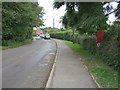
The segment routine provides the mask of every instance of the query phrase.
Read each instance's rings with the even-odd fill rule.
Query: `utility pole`
[[[53,29],[54,27],[54,17],[53,19]]]

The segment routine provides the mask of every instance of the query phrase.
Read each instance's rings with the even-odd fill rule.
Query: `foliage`
[[[2,50],[10,48],[14,48],[22,45],[27,44],[31,42],[31,39],[27,39],[23,42],[20,42],[12,40],[4,40],[2,41],[3,45],[2,47],[1,45],[1,48]]]
[[[61,31],[61,30],[57,28],[53,28],[49,27],[50,28],[44,28],[43,32],[44,31],[46,33],[56,33],[60,31]]]
[[[120,20],[120,0],[118,3],[117,9],[118,9],[116,13],[115,12],[115,16],[118,17],[116,18]]]
[[[103,5],[103,4],[99,2],[62,2],[64,3],[60,2],[61,3],[55,2],[54,4],[54,8],[58,8],[57,9],[61,7],[62,5],[66,5],[66,12],[67,10],[66,14],[62,17],[62,22],[65,27],[66,28],[70,27],[69,26],[73,28],[75,28],[81,33],[85,33],[87,32],[89,34],[93,34],[93,32],[98,28],[96,27],[100,27],[100,29],[105,29],[106,23],[107,18],[105,16],[103,10],[104,12]]]
[[[109,32],[105,33],[104,38],[104,40],[102,44],[104,44],[101,46],[103,46],[100,51],[101,52],[105,51],[104,52],[103,55],[102,53],[103,59],[107,61],[108,65],[112,66],[116,69],[120,69],[120,60],[119,62],[120,54],[120,45],[119,41],[120,43],[120,38],[119,33],[120,35],[120,29],[119,31],[120,26],[116,25],[118,26],[114,25],[115,26],[111,26],[111,28],[107,31]]]
[[[82,57],[94,57],[85,50],[84,49],[82,45],[75,43],[74,45],[72,42],[64,40],[61,41],[63,41],[71,48],[75,51]]]
[[[43,32],[44,31],[46,33],[52,34],[53,33],[61,33],[72,32],[72,30],[70,29],[66,29],[68,30],[61,28],[62,29],[54,28],[44,28]]]
[[[27,39],[32,39],[32,31],[33,27],[39,26],[43,25],[43,22],[42,18],[43,14],[44,14],[42,10],[44,9],[42,7],[38,7],[38,4],[35,2],[3,2],[2,5],[2,37],[3,35],[2,40],[12,40],[18,42],[23,42]],[[5,45],[4,41],[3,44],[4,45]]]

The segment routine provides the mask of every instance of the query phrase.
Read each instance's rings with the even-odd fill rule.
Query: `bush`
[[[120,61],[119,60],[120,56],[119,49],[120,51],[120,46],[119,41],[120,37],[118,35],[120,32],[117,27],[113,27],[115,26],[111,27],[109,31],[105,33],[102,44],[103,44],[100,50],[98,51],[101,52],[102,57],[100,57],[104,59],[102,60],[105,60],[108,65],[113,67],[113,68],[117,70],[120,69]]]
[[[88,51],[92,54],[95,54],[96,52],[96,45],[95,38],[91,37],[87,37],[89,38],[85,38],[82,43],[83,48]]]
[[[31,42],[32,40],[31,39],[27,39],[27,40],[21,42],[12,40],[3,40],[2,42],[2,46],[9,46],[9,48],[18,47],[18,46],[26,44]]]
[[[12,46],[12,43],[14,43],[14,41],[8,40],[2,40],[2,46]]]

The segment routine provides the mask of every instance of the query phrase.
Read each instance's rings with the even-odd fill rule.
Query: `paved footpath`
[[[59,40],[54,40],[57,42],[58,46],[58,52],[56,60],[57,60],[56,66],[52,79],[50,84],[50,88],[97,88],[97,85],[96,85],[91,77],[85,68],[83,64],[80,59],[80,56],[79,56],[70,48],[63,42]]]

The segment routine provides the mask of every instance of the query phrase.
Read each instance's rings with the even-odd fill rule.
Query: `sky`
[[[64,16],[65,10],[65,6],[64,6],[57,10],[58,9],[53,9],[53,0],[38,0],[38,4],[43,7],[44,7],[44,12],[46,13],[43,18],[47,20],[43,21],[45,22],[44,25],[45,23],[45,27],[53,27],[53,17],[54,19],[54,24],[55,22],[54,26],[58,28],[61,28],[61,24],[59,23],[61,15],[62,16]]]
[[[63,6],[59,9],[53,9],[53,1],[55,0],[38,0],[38,4],[43,7],[44,7],[44,10],[45,14],[43,18],[46,20],[44,22],[45,26],[43,27],[53,27],[53,17],[54,19],[54,27],[58,28],[62,28],[62,24],[58,22],[60,22],[60,17],[63,16],[64,16],[65,10],[65,6]],[[106,21],[109,23],[110,20],[112,22],[115,21],[115,19],[114,14],[110,14],[109,17],[109,21]],[[112,5],[115,9],[117,7],[116,3],[112,3]]]
[[[116,19],[114,14],[113,13],[109,15],[109,20],[106,22],[109,23],[109,21],[112,22],[114,22]],[[111,4],[115,10],[116,7],[117,9],[117,4],[114,2],[112,2]]]

